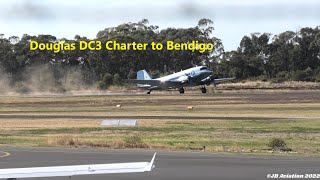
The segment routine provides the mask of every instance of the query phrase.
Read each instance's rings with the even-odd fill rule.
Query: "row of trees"
[[[81,51],[77,49],[74,51],[62,51],[58,53],[51,51],[29,51],[29,41],[34,40],[38,42],[50,43],[59,41],[55,36],[49,35],[32,36],[25,34],[21,39],[14,36],[7,38],[0,34],[0,65],[1,71],[5,72],[12,86],[17,82],[26,81],[31,76],[27,76],[31,69],[46,66],[45,72],[40,71],[42,74],[50,71],[55,81],[54,85],[59,85],[71,71],[82,72],[78,74],[85,84],[91,84],[99,81],[99,87],[104,88],[113,81],[118,82],[123,78],[135,78],[136,71],[143,69],[149,70],[152,76],[159,76],[195,66],[205,64],[213,68],[216,76],[223,77],[236,77],[240,79],[245,79],[252,78],[290,80],[320,81],[320,32],[319,27],[315,28],[304,28],[297,32],[288,31],[275,36],[272,38],[271,34],[265,33],[262,34],[256,33],[243,37],[237,50],[229,52],[224,52],[223,46],[221,40],[212,36],[214,29],[212,20],[206,19],[201,19],[196,27],[188,28],[170,28],[159,30],[158,26],[149,25],[148,20],[145,19],[137,23],[128,23],[122,24],[116,27],[107,28],[97,33],[97,39],[104,43],[109,40],[114,40],[125,43],[136,42],[146,43],[157,42],[164,44],[169,40],[179,43],[188,42],[195,40],[205,43],[212,43],[216,46],[214,51],[201,53],[197,51],[154,51],[150,49],[143,51],[136,51],[132,50],[124,51],[110,51],[103,49],[99,51]],[[80,40],[90,41],[86,37],[82,37],[78,35],[73,39],[60,39],[70,43],[74,43],[78,44]]]
[[[20,39],[14,36],[9,38],[0,37],[0,65],[10,78],[12,82],[23,81],[29,78],[26,73],[30,67],[41,67],[45,64],[47,72],[49,65],[54,77],[58,81],[54,84],[57,86],[70,70],[80,70],[85,83],[93,83],[102,79],[101,87],[106,87],[106,84],[110,84],[110,76],[116,76],[115,79],[128,78],[135,78],[137,70],[146,69],[156,76],[163,74],[181,70],[200,64],[204,61],[208,62],[213,57],[221,54],[223,50],[222,42],[215,37],[211,37],[213,30],[212,21],[208,19],[201,19],[195,27],[183,29],[184,28],[170,28],[159,30],[158,26],[148,25],[148,20],[145,19],[137,23],[130,23],[122,24],[116,27],[107,28],[98,32],[96,40],[100,40],[103,44],[109,40],[115,40],[123,43],[138,42],[145,43],[158,42],[164,44],[169,40],[173,41],[177,43],[190,42],[194,40],[205,43],[213,43],[215,46],[215,51],[201,53],[197,51],[166,51],[168,50],[154,51],[150,49],[143,51],[136,51],[132,50],[124,51],[109,51],[103,48],[99,51],[79,50],[79,48],[73,51],[61,51],[55,54],[53,51],[29,50],[29,43],[31,39],[40,43],[50,43],[59,41],[55,36],[49,35],[30,36],[26,34]],[[86,37],[82,37],[78,35],[73,39],[61,39],[68,43],[75,43],[78,48],[80,40],[90,41]]]
[[[218,74],[224,76],[232,76],[243,79],[252,78],[265,80],[270,79],[277,81],[293,80],[298,81],[320,81],[320,30],[318,26],[317,28],[303,28],[297,32],[287,31],[273,37],[268,33],[254,33],[249,36],[244,36],[237,50],[224,53],[220,61],[214,61],[214,66]]]

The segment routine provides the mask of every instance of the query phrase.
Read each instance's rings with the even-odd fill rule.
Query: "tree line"
[[[288,31],[281,33],[272,37],[270,33],[253,33],[249,36],[245,36],[243,37],[237,50],[224,53],[221,59],[212,61],[217,74],[221,76],[233,76],[242,79],[250,79],[269,80],[279,82],[290,80],[297,81],[320,81],[320,31],[319,26],[315,28],[303,28],[296,32]]]
[[[249,36],[244,36],[241,41],[236,51],[225,52],[221,41],[218,37],[214,37],[213,21],[209,19],[201,19],[195,27],[185,28],[168,28],[160,30],[158,26],[150,25],[148,20],[144,19],[136,23],[126,23],[99,31],[95,39],[104,42],[111,40],[125,43],[138,42],[145,43],[158,42],[164,44],[168,41],[179,43],[191,42],[195,40],[205,43],[213,43],[215,47],[214,51],[201,53],[197,51],[170,51],[166,50],[156,51],[149,49],[142,51],[129,50],[125,51],[109,51],[105,49],[98,51],[81,50],[53,52],[54,51],[29,50],[29,41],[33,40],[41,43],[51,43],[63,40],[67,43],[73,43],[77,44],[82,40],[88,41],[92,39],[77,35],[72,39],[59,39],[51,35],[43,35],[33,36],[25,34],[21,38],[14,36],[7,38],[0,34],[0,70],[9,80],[9,85],[14,85],[18,82],[27,81],[31,72],[40,67],[46,67],[44,72],[37,74],[41,76],[49,72],[53,75],[54,85],[59,86],[69,73],[71,71],[82,72],[75,75],[86,84],[97,84],[101,88],[107,88],[111,83],[120,84],[122,79],[135,78],[137,70],[145,69],[150,72],[151,76],[156,77],[189,68],[198,65],[207,65],[214,70],[214,76],[221,77],[235,77],[239,79],[253,79],[283,81],[288,80],[311,81],[320,81],[320,32],[319,27],[313,28],[303,28],[296,32],[289,31],[273,36],[268,33],[253,33]]]

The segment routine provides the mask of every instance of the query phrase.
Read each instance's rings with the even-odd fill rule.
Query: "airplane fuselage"
[[[205,66],[197,66],[199,67],[194,67],[189,69],[174,73],[173,74],[158,78],[155,80],[159,80],[163,82],[168,81],[176,81],[185,82],[185,85],[183,82],[181,86],[195,86],[202,85],[200,81],[211,75],[213,71]]]
[[[193,86],[199,86],[203,94],[207,92],[205,85],[209,85],[213,83],[215,85],[220,82],[221,82],[233,79],[233,78],[214,79],[212,75],[214,71],[205,66],[199,66],[191,68],[162,77],[153,80],[145,70],[141,70],[137,72],[137,80],[128,80],[128,82],[135,82],[139,88],[141,88],[149,90],[148,95],[153,90],[159,90],[178,89],[180,93],[184,93],[184,87]]]

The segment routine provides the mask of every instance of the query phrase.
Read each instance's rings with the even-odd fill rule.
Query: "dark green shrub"
[[[113,82],[113,76],[111,74],[107,73],[103,76],[102,81],[107,85],[111,85]]]
[[[100,89],[106,89],[106,84],[102,81],[98,81],[97,84],[97,88]]]
[[[113,76],[111,74],[107,73],[103,76],[102,80],[97,82],[97,87],[100,89],[107,89],[111,84],[112,86],[113,80]]]
[[[113,84],[118,85],[122,85],[123,80],[122,79],[120,75],[119,74],[115,74],[113,78]]]
[[[271,83],[282,83],[286,81],[286,79],[281,77],[275,77],[277,78],[272,78],[271,81]]]
[[[292,72],[291,79],[295,81],[313,81],[314,79],[313,77],[314,75],[312,70],[309,66],[307,69],[303,70],[298,70],[294,72]]]
[[[137,73],[131,69],[128,74],[127,77],[129,79],[136,79],[137,74],[136,76]]]
[[[289,151],[291,151],[291,149],[287,147],[286,142],[281,138],[273,138],[268,142],[267,146],[273,150]]]

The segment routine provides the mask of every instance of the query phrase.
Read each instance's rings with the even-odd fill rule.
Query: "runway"
[[[236,179],[251,180],[267,179],[267,174],[320,174],[320,158],[290,157],[257,156],[245,155],[214,154],[183,152],[177,152],[157,151],[157,155],[155,163],[156,167],[153,172],[145,173],[123,174],[94,175],[92,176],[76,176],[71,178],[74,180],[103,180],[107,179],[118,180],[163,180],[178,179],[185,180],[206,179],[211,180],[215,179],[219,180]],[[0,148],[0,168],[10,168],[29,167],[48,166],[71,165],[89,164],[112,163],[150,161],[155,150],[145,151],[147,150],[113,150],[91,149],[72,149],[40,148]],[[53,178],[35,178],[33,179],[58,180],[69,179],[69,177],[57,177]]]

